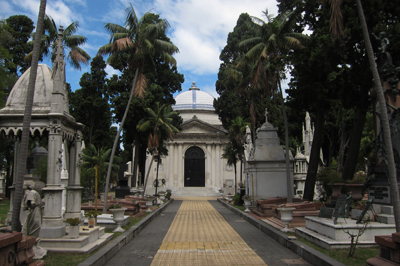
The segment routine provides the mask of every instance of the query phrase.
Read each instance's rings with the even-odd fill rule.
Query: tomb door
[[[195,146],[190,148],[185,152],[184,173],[184,187],[205,187],[205,155],[202,149]]]

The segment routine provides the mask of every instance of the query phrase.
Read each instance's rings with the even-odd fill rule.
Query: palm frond
[[[109,32],[111,35],[115,33],[127,33],[130,31],[124,27],[117,24],[111,23],[106,23],[104,27],[108,34]],[[110,42],[112,41],[111,39]]]
[[[133,43],[131,39],[127,38],[123,38],[114,41],[111,48],[111,52],[118,51],[123,51],[127,49],[128,48],[133,46]]]
[[[71,36],[76,32],[79,27],[79,22],[77,21],[75,21],[73,22],[64,29],[64,36],[67,37]]]
[[[64,42],[66,46],[71,47],[78,46],[87,43],[88,39],[86,37],[78,35],[71,35],[73,36],[68,36],[64,38]]]
[[[144,73],[139,73],[139,74],[137,78],[136,87],[135,85],[134,95],[141,98],[144,98],[147,86],[147,82],[146,77],[142,74]]]
[[[100,47],[97,53],[99,55],[106,55],[111,54],[113,44],[111,43],[109,43]]]
[[[73,47],[75,48],[72,48],[68,56],[68,58],[70,62],[74,67],[74,68],[81,69],[81,63],[85,64],[86,66],[89,62],[90,56],[85,52],[81,49],[77,47]],[[83,51],[84,53],[84,54],[82,53]]]

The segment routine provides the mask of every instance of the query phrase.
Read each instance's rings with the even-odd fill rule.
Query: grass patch
[[[42,259],[44,262],[46,266],[69,266],[78,265],[85,260],[95,253],[97,250],[92,253],[85,254],[57,253],[47,253],[47,255]]]
[[[49,253],[42,259],[46,266],[74,266],[79,264],[94,254],[102,248],[102,246],[91,253],[82,254],[80,253]],[[148,215],[150,213],[142,212],[141,213],[129,218],[129,222],[123,229],[127,230],[136,224]],[[0,202],[0,219],[4,222],[7,216],[9,209],[9,204],[10,204],[9,200],[4,200]],[[113,233],[113,239],[121,235],[123,233]],[[106,233],[112,233],[112,229],[106,229]]]
[[[327,250],[320,247],[310,242],[303,238],[296,236],[297,239],[301,242],[326,255],[348,266],[362,266],[366,265],[366,260],[370,258],[376,257],[379,253],[379,247],[373,248],[357,248],[353,256],[354,257],[348,257],[349,249],[335,249]]]
[[[0,203],[0,217],[1,221],[0,224],[3,224],[5,221],[7,217],[7,214],[9,210],[9,204],[10,204],[9,200],[2,200]]]

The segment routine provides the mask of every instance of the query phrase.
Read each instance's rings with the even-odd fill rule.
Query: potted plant
[[[123,222],[124,218],[124,213],[127,208],[123,208],[120,204],[116,203],[118,204],[111,205],[109,209],[113,216],[113,221],[117,224],[117,228],[112,231],[115,232],[124,232],[125,230],[121,228],[121,223]]]
[[[169,189],[167,189],[166,192],[167,192],[165,196],[166,199],[169,200],[172,194],[172,191]]]
[[[90,210],[86,212],[85,213],[85,217],[89,218],[88,219],[88,227],[90,228],[94,228],[92,227],[97,226],[97,216],[101,215],[101,212],[94,210]]]
[[[245,208],[246,206],[245,212],[251,212],[251,209],[250,211],[249,206],[251,206],[251,201],[249,196],[248,195],[244,195],[243,197],[242,195],[242,198],[244,202]]]
[[[347,189],[348,188],[353,200],[356,201],[362,200],[365,189],[364,184],[366,180],[366,173],[363,171],[358,171],[354,176],[352,180],[348,181],[349,182],[345,185]]]
[[[82,222],[82,220],[78,218],[69,218],[64,221],[70,225],[68,229],[68,234],[70,238],[78,238],[79,236],[79,224],[83,223]]]
[[[322,185],[322,189],[323,197],[327,200],[330,195],[332,199],[337,199],[338,197],[341,193],[342,188],[345,184],[340,174],[335,170],[327,168],[325,168],[320,171],[317,176],[317,181],[319,181]]]

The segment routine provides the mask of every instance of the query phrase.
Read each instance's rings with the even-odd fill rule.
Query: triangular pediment
[[[180,133],[183,134],[225,134],[226,132],[221,127],[212,125],[209,124],[200,120],[194,119],[192,119],[182,124],[182,129]]]

